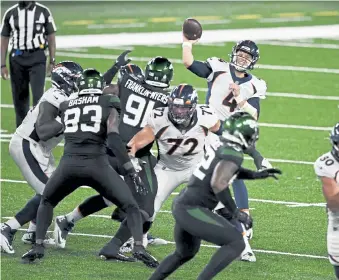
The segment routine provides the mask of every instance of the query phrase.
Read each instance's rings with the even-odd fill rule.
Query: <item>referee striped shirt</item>
[[[6,11],[3,17],[1,29],[1,36],[7,37],[11,37],[11,42],[13,49],[28,50],[39,48],[45,48],[47,40],[47,35],[53,34],[57,30],[50,10],[45,6],[34,1],[28,9],[20,9],[18,4],[11,7]]]

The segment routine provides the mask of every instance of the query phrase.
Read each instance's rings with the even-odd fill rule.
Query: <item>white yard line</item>
[[[299,202],[283,201],[275,200],[259,199],[253,198],[249,198],[249,202],[250,201],[261,203],[267,203],[271,204],[284,205],[290,207],[325,207],[325,203],[315,203]],[[18,183],[23,184],[27,184],[27,182],[22,180],[20,180],[4,179],[0,178],[0,182]],[[178,192],[172,192],[171,196],[176,196],[180,193]],[[87,186],[86,186],[82,186],[79,188],[91,188]]]
[[[320,68],[308,67],[288,66],[260,64],[257,64],[257,68],[262,69],[278,70],[293,71],[314,72],[339,74],[339,69]],[[117,55],[103,54],[89,54],[73,52],[59,52],[55,53],[59,56],[70,57],[82,58],[95,59],[105,59],[114,61],[118,56]],[[153,58],[149,57],[131,57],[132,61],[148,62],[148,61]],[[173,63],[177,63],[182,64],[182,60],[181,59],[169,58],[169,60]]]
[[[284,46],[297,47],[310,48],[314,48],[333,49],[339,49],[339,45],[338,44],[312,43],[293,42],[283,41],[259,41],[260,45],[265,45]]]
[[[339,36],[339,25],[320,25],[318,26],[284,27],[260,28],[231,29],[215,30],[204,30],[202,37],[200,41],[205,43],[235,42],[247,38],[255,41],[272,40],[290,40],[299,39],[322,38],[334,38]],[[84,35],[74,35],[58,36],[58,40],[56,41],[57,49],[63,48],[84,47],[98,47],[115,46],[138,45],[153,45],[182,44],[182,33],[178,31],[163,32],[151,32],[129,33],[106,34]]]
[[[295,257],[307,258],[318,259],[322,259],[326,260],[329,259],[325,256],[321,256],[308,254],[304,254],[287,252],[268,250],[258,249],[254,249],[252,248],[253,251],[259,253],[268,254],[281,255]],[[107,235],[97,234],[77,233],[72,233],[71,231],[70,235],[77,236],[89,237],[102,238],[110,239],[114,237],[113,236]],[[220,248],[219,246],[207,244],[201,244],[202,247],[213,248]],[[175,242],[171,241],[167,241],[168,244],[175,244]],[[26,231],[27,229],[20,228],[19,231]],[[52,231],[48,231],[48,233],[52,233]],[[1,217],[6,219],[8,217]]]

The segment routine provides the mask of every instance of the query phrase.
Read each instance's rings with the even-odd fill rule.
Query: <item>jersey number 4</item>
[[[131,94],[128,98],[126,105],[126,112],[129,114],[124,114],[123,118],[123,122],[126,124],[134,127],[139,126],[141,127],[145,126],[147,119],[151,113],[153,109],[155,102],[150,100],[148,102],[142,97],[135,95],[136,94]],[[135,103],[135,107],[131,106]]]
[[[225,98],[222,103],[223,105],[228,107],[230,108],[230,112],[234,112],[237,107],[237,103],[232,92],[230,92]]]
[[[80,116],[81,114],[81,109],[77,107],[65,110],[64,119],[65,129],[64,133],[72,133],[77,132],[79,128],[83,132],[90,132],[97,133],[100,131],[100,127],[102,116],[102,107],[98,105],[89,105],[84,107],[82,111],[82,115],[91,115],[91,124],[86,123],[81,123],[79,127]],[[75,116],[73,117],[70,116]]]

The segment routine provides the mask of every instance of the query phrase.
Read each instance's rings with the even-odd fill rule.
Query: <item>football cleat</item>
[[[159,263],[151,254],[147,252],[143,246],[139,245],[135,245],[133,251],[133,257],[140,261],[144,263],[147,267],[154,268],[158,267]]]
[[[35,243],[36,239],[36,232],[32,232],[26,231],[24,235],[23,235],[21,240],[22,240],[23,243],[33,245]],[[55,240],[46,234],[44,241],[44,245],[55,245]]]
[[[12,244],[16,230],[12,230],[10,226],[9,227],[6,223],[2,223],[1,225],[0,223],[0,230],[1,228],[0,237],[1,238],[0,241],[1,251],[2,251],[9,254],[14,254],[15,252],[12,246]]]
[[[240,259],[241,261],[250,262],[256,262],[256,258],[252,250],[248,240],[246,236],[244,236],[245,248],[241,254]]]
[[[60,248],[65,248],[67,235],[70,233],[74,226],[74,223],[67,220],[66,216],[57,216],[55,220],[54,237],[56,246]]]
[[[99,255],[101,259],[106,260],[112,260],[124,262],[135,262],[136,260],[135,258],[126,256],[121,252],[119,252],[119,246],[115,244],[115,242],[113,238],[110,242],[109,242],[100,250]]]
[[[126,241],[120,249],[120,252],[123,253],[131,253],[134,247],[134,240],[132,237],[127,241]]]
[[[25,253],[22,257],[22,263],[31,263],[38,259],[40,259],[44,257],[44,249],[45,249],[43,244],[34,244],[32,248],[32,249]]]
[[[166,240],[159,238],[155,237],[151,236],[153,235],[147,234],[148,244],[153,245],[165,245],[168,243]]]

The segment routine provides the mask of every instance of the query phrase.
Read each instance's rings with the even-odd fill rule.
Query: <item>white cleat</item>
[[[133,251],[134,245],[134,240],[132,236],[128,241],[126,241],[120,249],[120,252],[124,254],[125,253],[131,253]]]
[[[165,245],[169,243],[166,240],[159,238],[151,236],[153,235],[147,234],[148,244],[153,245]]]
[[[252,250],[247,237],[248,236],[244,236],[245,248],[240,257],[241,262],[242,261],[251,262],[256,262],[256,258]]]
[[[32,232],[26,231],[24,235],[23,235],[21,239],[23,243],[32,245],[35,244],[36,238],[36,232]],[[55,245],[55,240],[46,234],[44,241],[43,240],[44,245],[50,246]]]
[[[1,251],[6,253],[9,254],[14,254],[15,252],[12,246],[13,239],[15,234],[16,230],[12,230],[7,224],[3,223],[1,224],[0,225],[1,232],[0,235],[0,243]]]
[[[55,220],[54,237],[55,241],[55,245],[60,248],[65,248],[67,235],[69,234],[74,226],[74,223],[72,222],[68,222],[66,216],[57,216]]]

